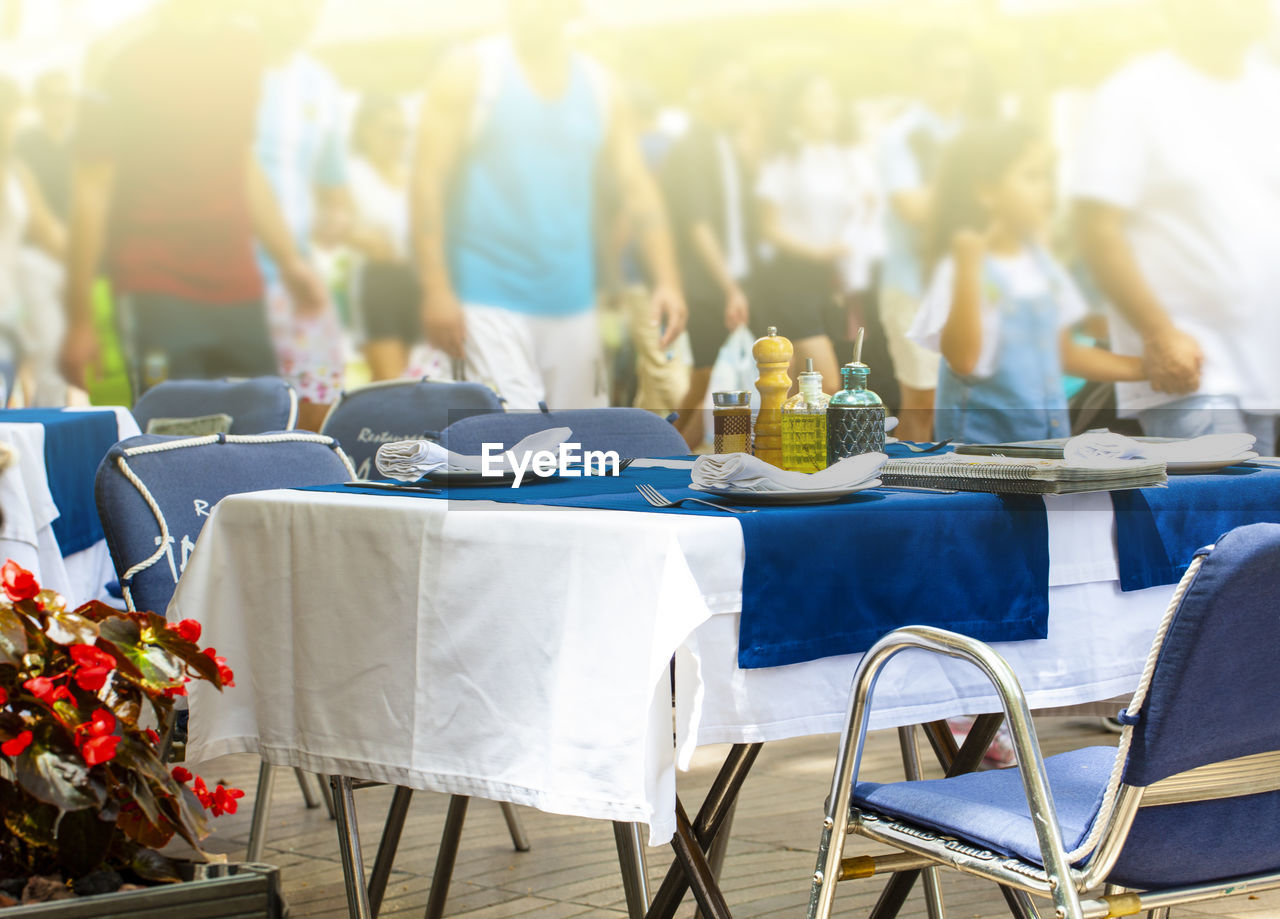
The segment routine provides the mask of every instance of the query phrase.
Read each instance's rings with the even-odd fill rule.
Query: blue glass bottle
[[[827,439],[828,465],[850,456],[883,451],[885,442],[885,407],[879,396],[868,389],[869,367],[858,360],[841,368],[843,389],[831,397],[827,410]]]

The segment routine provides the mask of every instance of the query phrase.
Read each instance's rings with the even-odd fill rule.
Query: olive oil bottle
[[[785,403],[782,410],[782,433],[783,469],[801,472],[815,472],[827,468],[827,411],[830,397],[824,393],[821,373],[814,370],[812,359],[807,359],[805,371],[799,374],[799,392]]]

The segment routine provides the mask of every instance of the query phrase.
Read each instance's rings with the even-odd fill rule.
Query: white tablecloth
[[[752,672],[736,668],[743,548],[741,530],[733,517],[667,515],[431,500],[414,497],[280,491],[230,497],[215,509],[183,576],[168,615],[195,618],[237,673],[237,687],[222,694],[193,683],[190,759],[203,762],[225,753],[259,751],[273,763],[416,787],[504,800],[571,815],[649,823],[651,844],[667,842],[673,830],[675,774],[699,743],[778,739],[840,729],[856,655]],[[1118,590],[1110,500],[1104,495],[1050,500],[1050,638],[1002,645],[1038,707],[1107,699],[1135,686],[1152,633],[1173,587],[1123,595]],[[880,681],[877,727],[992,708],[995,699],[964,669],[903,658]],[[676,658],[675,750],[666,663]]]
[[[4,511],[4,521],[0,528],[0,561],[11,558],[35,574],[42,586],[60,592],[73,607],[94,599],[105,599],[104,586],[115,577],[105,540],[69,556],[63,555],[52,530],[59,513],[50,493],[44,461],[44,430],[41,424],[0,422],[0,441],[12,447],[17,452],[17,462],[0,475],[0,506]],[[137,423],[126,408],[92,408],[66,411],[112,411],[116,414],[118,437],[124,439],[140,433]]]

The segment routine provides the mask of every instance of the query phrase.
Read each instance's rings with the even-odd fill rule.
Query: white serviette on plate
[[[831,491],[857,487],[873,480],[887,458],[884,453],[872,453],[846,458],[819,472],[809,473],[782,470],[763,460],[745,453],[702,455],[695,460],[692,471],[692,483],[702,488],[718,490],[733,490],[757,493]]]
[[[1071,465],[1089,466],[1109,463],[1118,460],[1133,460],[1162,461],[1168,463],[1206,463],[1249,458],[1256,440],[1254,435],[1244,433],[1214,434],[1182,440],[1158,443],[1144,442],[1107,431],[1085,432],[1068,440],[1064,447],[1064,459]]]
[[[484,468],[484,457],[457,454],[434,442],[423,440],[412,440],[384,444],[376,451],[375,464],[379,474],[402,481],[415,481],[428,474],[442,470],[448,473],[480,474]],[[555,427],[536,432],[522,439],[489,465],[496,465],[505,473],[513,470],[513,457],[524,458],[527,454],[545,451],[558,454],[560,447],[571,434],[569,427]]]

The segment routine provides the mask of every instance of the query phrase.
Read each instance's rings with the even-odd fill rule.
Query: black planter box
[[[186,881],[133,891],[127,891],[0,909],[0,915],[17,919],[178,919],[285,919],[287,913],[280,890],[279,869],[266,865],[238,863],[226,864],[187,863],[181,867]]]

